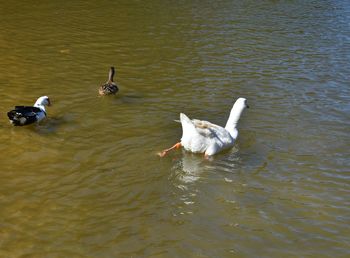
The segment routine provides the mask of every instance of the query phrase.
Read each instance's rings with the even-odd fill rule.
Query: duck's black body
[[[110,69],[108,81],[104,84],[100,86],[99,90],[99,94],[102,95],[107,95],[116,94],[118,91],[119,90],[116,84],[113,80],[113,78],[115,73],[115,69],[116,68],[112,67]]]
[[[13,125],[17,126],[21,126],[30,124],[34,123],[38,123],[47,117],[45,106],[50,106],[51,104],[49,97],[45,96],[40,96],[37,100],[34,105],[35,106],[15,106],[15,109],[8,112],[7,114],[10,121]]]
[[[7,114],[9,118],[11,123],[16,126],[21,126],[31,124],[37,122],[38,122],[39,117],[43,115],[42,114],[43,112],[46,117],[46,113],[41,109],[37,107],[29,106],[16,106],[14,110],[9,111]]]

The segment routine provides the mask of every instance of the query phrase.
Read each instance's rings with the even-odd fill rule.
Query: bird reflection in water
[[[205,167],[205,163],[209,162],[200,155],[193,154],[187,153],[183,153],[183,154],[179,160],[175,163],[173,168],[174,172],[173,171],[173,176],[178,183],[192,183],[200,179],[201,178],[201,174],[203,174]]]

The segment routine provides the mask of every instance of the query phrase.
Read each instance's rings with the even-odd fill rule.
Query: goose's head
[[[35,106],[50,106],[51,104],[50,100],[48,96],[42,96],[38,98],[34,105]]]
[[[249,108],[247,101],[245,98],[238,98],[234,104],[231,110],[230,115],[225,127],[233,136],[235,129],[243,111],[245,108]]]
[[[248,99],[242,98],[238,98],[235,103],[233,107],[233,109],[238,110],[242,110],[242,112],[245,108],[249,108],[249,106],[247,100]]]

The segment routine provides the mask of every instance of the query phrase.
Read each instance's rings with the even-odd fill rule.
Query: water
[[[35,1],[1,3],[0,14],[0,97],[0,146],[1,150],[0,207],[0,257],[318,257],[349,257],[350,213],[349,205],[350,165],[349,157],[350,93],[350,9],[347,1],[321,1],[162,1],[77,1],[62,3]],[[181,136],[181,126],[173,121],[183,112],[190,116],[224,125],[233,102],[237,97],[246,97],[251,108],[244,113],[239,125],[240,135],[235,148],[208,159],[179,150],[162,159],[156,156],[157,152],[177,142]],[[48,108],[49,119],[41,125],[24,128],[11,127],[5,113],[16,105],[30,105],[41,95],[49,95],[54,105]],[[110,65],[117,68],[116,78],[120,91],[116,97],[97,97],[98,86],[106,81]]]

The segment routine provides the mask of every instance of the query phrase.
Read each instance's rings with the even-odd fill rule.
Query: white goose
[[[229,118],[226,124],[225,128],[211,123],[207,121],[203,121],[195,119],[191,120],[183,113],[180,114],[180,121],[182,125],[183,134],[180,142],[177,143],[170,148],[162,151],[158,155],[162,157],[166,155],[170,151],[181,147],[182,146],[188,151],[195,153],[205,153],[205,156],[210,156],[233,146],[236,139],[237,139],[238,135],[237,125],[242,113],[244,109],[249,107],[245,98],[238,98],[234,104],[231,110]]]
[[[34,105],[35,106],[15,106],[15,109],[8,112],[7,114],[9,118],[11,123],[16,126],[21,126],[31,124],[36,122],[38,123],[43,120],[47,116],[45,108],[45,106],[50,106],[51,104],[50,100],[47,96],[43,96],[38,98]]]

